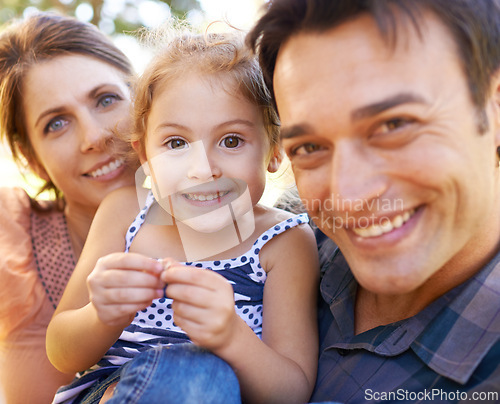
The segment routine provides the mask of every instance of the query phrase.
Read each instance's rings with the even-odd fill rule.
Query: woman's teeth
[[[372,224],[371,226],[363,228],[361,227],[353,227],[352,229],[355,234],[361,237],[366,238],[374,237],[382,235],[402,226],[405,223],[412,217],[415,212],[415,209],[412,209],[394,217],[392,220],[386,219],[383,223],[377,224]]]
[[[215,199],[221,198],[229,193],[229,191],[225,191],[223,192],[218,192],[211,194],[194,194],[192,193],[184,194],[187,199],[195,201],[211,201]]]
[[[92,177],[96,178],[100,176],[105,175],[115,170],[121,166],[124,162],[124,160],[122,159],[118,159],[111,162],[104,166],[103,166],[96,170],[88,174]]]

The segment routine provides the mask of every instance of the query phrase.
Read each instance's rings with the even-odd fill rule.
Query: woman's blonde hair
[[[265,85],[261,70],[253,53],[246,47],[243,34],[238,32],[197,34],[189,31],[170,28],[155,33],[149,40],[156,43],[161,42],[154,57],[136,83],[134,94],[133,132],[129,140],[137,142],[143,151],[146,133],[148,118],[156,92],[169,83],[178,79],[187,72],[197,72],[208,75],[226,74],[236,85],[236,90],[242,95],[261,110],[266,131],[272,149],[279,144],[279,123],[277,114],[272,104],[270,94]]]

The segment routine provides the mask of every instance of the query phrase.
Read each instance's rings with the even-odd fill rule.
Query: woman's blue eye
[[[44,132],[46,133],[51,132],[56,132],[64,128],[67,123],[67,120],[60,118],[55,118],[49,122],[45,128]]]
[[[229,136],[225,138],[222,141],[223,146],[227,148],[235,148],[239,146],[241,141],[241,139],[235,136]]]
[[[118,100],[118,96],[114,95],[107,95],[100,98],[99,103],[101,106],[106,107],[113,104]]]
[[[187,147],[187,143],[185,140],[181,139],[171,139],[165,144],[171,149],[179,149]]]

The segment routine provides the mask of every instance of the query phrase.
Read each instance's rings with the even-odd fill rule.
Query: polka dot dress
[[[217,271],[229,281],[233,286],[235,298],[235,310],[260,338],[262,331],[262,309],[263,289],[267,274],[260,264],[259,253],[263,246],[274,237],[291,228],[304,223],[308,223],[308,218],[306,214],[300,214],[275,225],[262,234],[254,243],[251,249],[243,255],[235,258],[224,260],[193,262],[186,262],[185,265]],[[184,332],[173,323],[173,312],[171,308],[172,299],[164,298],[156,301],[149,307],[137,313],[133,324],[143,327],[160,328],[165,328],[182,333]],[[139,213],[127,231],[125,252],[128,252],[131,244],[135,236],[144,222],[147,214],[155,200],[152,191],[147,196],[145,205]]]
[[[141,352],[156,346],[190,342],[186,333],[174,323],[171,299],[165,297],[156,300],[147,308],[137,313],[132,323],[124,330],[119,339],[110,349],[97,365],[86,371],[79,374],[77,379],[57,394],[61,396],[68,397],[73,392],[79,391],[81,386],[87,385],[104,373],[109,374]],[[287,230],[309,221],[306,214],[299,214],[276,225],[264,232],[254,243],[250,250],[238,257],[224,260],[193,262],[186,262],[185,265],[217,271],[229,281],[234,289],[235,310],[260,338],[262,333],[263,293],[267,274],[260,264],[259,255],[260,251],[268,241]],[[126,252],[128,252],[132,241],[144,222],[148,211],[154,202],[154,197],[150,191],[145,205],[129,228],[126,235]]]
[[[31,216],[31,233],[33,248],[38,274],[45,289],[48,298],[51,302],[54,308],[56,308],[62,295],[75,266],[74,254],[70,240],[66,221],[64,216],[61,212],[45,213],[37,213],[33,212]]]

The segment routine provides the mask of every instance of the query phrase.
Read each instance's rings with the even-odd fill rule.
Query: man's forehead
[[[307,72],[311,76],[302,78],[308,81],[308,87],[312,86],[323,77],[327,77],[331,74],[341,74],[347,77],[354,77],[358,74],[370,75],[370,69],[365,68],[378,63],[401,64],[407,63],[409,59],[420,60],[425,57],[432,63],[437,63],[447,54],[452,54],[457,63],[460,64],[456,45],[452,36],[445,25],[432,14],[428,13],[423,18],[419,29],[402,29],[398,31],[398,37],[394,47],[382,35],[374,19],[368,15],[364,15],[323,32],[298,32],[285,42],[278,53],[274,72],[274,84],[279,86],[280,81],[296,80],[297,71]]]
[[[385,18],[381,18],[377,21],[372,15],[367,12],[361,13],[347,20],[334,24],[329,28],[318,30],[296,30],[281,46],[279,52],[290,43],[298,40],[326,37],[334,38],[335,41],[341,41],[350,40],[358,34],[365,34],[373,38],[377,38],[382,40],[387,47],[392,48],[398,45],[407,46],[407,40],[422,39],[431,28],[431,35],[434,35],[432,27],[436,25],[445,30],[447,34],[451,34],[442,19],[430,10],[422,10],[414,13],[410,16],[399,11],[395,11],[389,16]],[[358,26],[362,25],[363,29],[349,29],[354,25]]]

